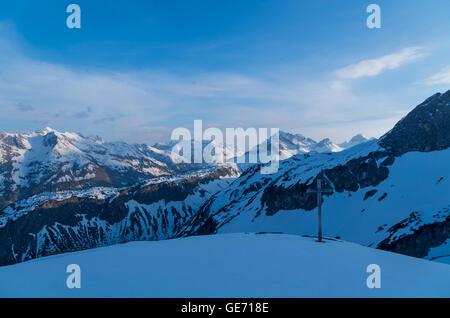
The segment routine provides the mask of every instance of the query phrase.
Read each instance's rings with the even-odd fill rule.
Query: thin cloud
[[[17,109],[21,112],[29,112],[34,110],[34,107],[28,104],[20,103],[19,102],[16,106]]]
[[[109,123],[115,122],[117,119],[122,118],[125,116],[121,115],[116,117],[112,116],[109,116],[97,119],[93,122],[96,124],[100,124]]]
[[[189,74],[171,73],[153,69],[120,71],[109,70],[85,72],[59,64],[40,61],[29,57],[8,38],[3,38],[0,24],[0,42],[8,51],[0,50],[0,105],[15,105],[18,97],[26,101],[33,101],[33,108],[39,111],[21,113],[4,111],[0,119],[26,123],[42,121],[42,126],[62,127],[68,131],[81,131],[85,134],[99,135],[108,140],[120,140],[146,142],[155,141],[152,135],[162,139],[169,139],[171,129],[178,127],[191,127],[194,119],[202,119],[206,125],[213,123],[218,127],[278,127],[282,129],[302,131],[316,140],[331,135],[344,139],[350,138],[347,127],[338,126],[340,122],[350,122],[373,117],[390,109],[382,104],[385,96],[379,97],[352,89],[351,82],[338,79],[328,72],[326,76],[316,77],[312,74],[302,76],[295,72],[272,68],[262,73],[255,72],[217,71],[194,71]],[[367,135],[372,135],[371,130],[386,130],[390,128],[391,121],[384,126],[373,120],[373,128],[367,131],[368,121],[362,126],[360,122],[355,122],[352,132],[358,129]],[[326,128],[336,131],[324,131],[324,123],[329,124]],[[360,107],[370,100],[370,107]],[[161,138],[165,133],[167,138]],[[415,54],[420,54],[418,49]]]
[[[79,112],[74,114],[73,117],[76,118],[81,119],[85,119],[89,117],[89,113],[84,111],[83,112]]]
[[[426,79],[422,82],[420,84],[431,86],[445,84],[450,84],[450,67],[445,68],[443,71],[432,76]]]
[[[355,79],[363,77],[369,77],[378,75],[387,70],[393,70],[403,65],[417,60],[422,58],[427,55],[423,51],[423,47],[408,47],[400,51],[374,59],[364,60],[337,70],[335,73],[340,79]]]
[[[86,119],[86,118],[90,117],[90,115],[92,111],[91,107],[89,107],[84,111],[78,112],[73,115],[74,118],[82,119]]]

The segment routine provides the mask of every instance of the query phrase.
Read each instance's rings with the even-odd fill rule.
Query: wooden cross
[[[312,193],[317,193],[318,214],[318,242],[322,242],[322,193],[333,193],[333,190],[329,189],[323,189],[322,186],[323,171],[322,171],[318,174],[317,179],[317,190],[309,189],[308,188],[307,192]]]

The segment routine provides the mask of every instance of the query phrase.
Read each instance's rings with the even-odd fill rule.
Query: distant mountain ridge
[[[39,131],[25,134],[0,132],[0,209],[18,200],[44,192],[75,190],[97,186],[116,187],[130,186],[153,177],[176,174],[195,170],[200,167],[174,164],[170,157],[160,150],[143,144],[139,145],[132,145],[122,142],[104,142],[100,137],[86,137],[80,134],[67,132],[63,133],[47,127]]]
[[[353,147],[358,145],[369,141],[374,139],[376,138],[369,138],[362,134],[357,134],[348,141],[338,144],[338,146],[344,149],[352,148]]]
[[[12,133],[0,132],[0,209],[16,201],[44,192],[71,190],[77,190],[92,187],[126,187],[148,179],[161,176],[178,174],[200,170],[208,167],[208,164],[176,164],[172,152],[172,147],[176,145],[176,141],[166,144],[157,144],[150,146],[143,144],[128,144],[124,142],[106,142],[99,137],[86,137],[78,133],[62,132],[47,127],[39,131],[28,133]],[[298,134],[292,134],[280,132],[280,141],[281,159],[285,159],[299,153],[316,152],[332,152],[343,150],[328,139],[318,143],[311,139]],[[234,151],[222,145],[224,149],[224,155],[228,155]],[[205,141],[203,147],[210,143]],[[234,154],[235,157],[243,154]]]
[[[342,151],[374,139],[375,138],[369,139],[360,134],[352,138],[352,142],[348,142],[339,145],[333,142],[328,137],[318,142],[312,139],[299,134],[294,134],[282,131],[279,131],[279,146],[280,160],[284,160],[299,154],[314,153],[333,153]],[[261,144],[267,143],[266,149],[271,149],[271,139]],[[259,145],[250,152],[258,152],[261,145]],[[248,152],[244,155],[248,156]],[[248,162],[248,157],[245,161]]]
[[[282,160],[301,153],[306,153],[315,152],[313,153],[338,152],[344,150],[334,143],[328,138],[325,139],[319,142],[317,142],[310,138],[305,137],[300,134],[292,134],[281,131],[280,134],[280,157]]]

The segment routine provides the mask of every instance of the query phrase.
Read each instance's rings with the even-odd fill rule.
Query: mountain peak
[[[343,150],[343,148],[333,143],[329,138],[326,138],[322,140],[314,145],[313,146],[311,150],[314,152],[320,153],[324,153],[339,152]]]
[[[42,135],[45,135],[52,132],[56,132],[57,131],[52,128],[47,126],[47,127],[44,128],[36,132]]]
[[[342,142],[344,143],[339,144],[339,147],[346,149],[351,148],[355,146],[366,142],[375,138],[369,138],[365,136],[366,135],[360,133],[351,138],[350,141]]]
[[[331,142],[332,141],[328,138],[326,138],[322,140],[317,144],[330,144]]]
[[[291,133],[283,131],[280,131],[279,134],[280,141],[294,145],[299,146],[311,145],[316,143],[313,139],[305,137],[304,135],[296,133]]]
[[[436,102],[446,102],[448,107],[449,105],[450,107],[450,90],[449,90],[443,94],[439,92],[440,93],[436,93],[428,98],[421,104],[417,107],[425,107]]]
[[[365,135],[360,133],[361,134],[358,134],[353,137],[352,137],[350,141],[368,140],[369,138],[368,139]]]
[[[396,155],[401,155],[407,152],[416,151],[427,152],[446,149],[450,147],[450,130],[448,129],[450,121],[450,90],[443,94],[439,93],[433,95],[416,107],[406,116],[397,123],[394,128],[381,138],[380,143],[383,147],[391,151]]]

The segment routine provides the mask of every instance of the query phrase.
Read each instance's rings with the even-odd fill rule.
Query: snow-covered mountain
[[[82,189],[96,186],[119,187],[130,186],[136,183],[150,178],[184,172],[186,170],[195,170],[195,166],[175,165],[169,156],[162,150],[145,145],[132,145],[122,142],[106,142],[98,137],[86,137],[78,133],[59,132],[50,128],[46,128],[39,131],[25,134],[0,132],[0,209],[18,200],[44,192]]]
[[[327,235],[370,246],[414,256],[448,262],[450,253],[450,168],[450,91],[444,94],[436,94],[417,107],[379,140],[370,140],[341,151],[312,151],[321,144],[330,145],[329,139],[319,143],[299,135],[281,133],[282,148],[290,155],[281,161],[279,171],[272,175],[260,175],[260,164],[251,165],[244,171],[232,164],[210,166],[174,165],[165,148],[119,143],[106,143],[97,138],[84,137],[78,134],[60,133],[49,129],[29,134],[1,134],[1,190],[3,194],[0,211],[0,265],[10,264],[55,253],[108,245],[131,240],[156,240],[189,235],[236,232],[280,232],[296,234],[315,234],[317,197],[307,190],[315,190],[319,173],[324,170],[325,186],[334,191],[324,197],[324,230]]]
[[[143,144],[133,145],[122,142],[105,142],[99,137],[86,137],[78,133],[60,132],[47,127],[42,130],[25,134],[0,132],[0,209],[19,200],[44,192],[85,189],[91,187],[122,187],[129,186],[150,178],[166,175],[170,175],[199,170],[209,166],[204,164],[177,164],[171,149],[179,142],[149,146]],[[301,135],[280,132],[280,145],[281,159],[285,159],[299,153],[318,152],[333,152],[343,150],[338,146],[326,139],[318,143]],[[224,149],[224,157],[239,157],[246,153],[237,153],[227,145],[223,145],[215,141],[211,142]],[[203,150],[210,142],[206,141],[201,146]]]
[[[0,236],[1,240],[0,264],[18,262],[52,253],[106,245],[128,240],[143,239],[151,240],[175,237],[186,223],[213,194],[239,176],[238,167],[233,164],[198,165],[194,164],[175,164],[172,149],[178,143],[158,144],[152,147],[145,145],[132,145],[121,142],[106,142],[98,137],[86,137],[78,133],[61,132],[49,128],[25,134],[15,133],[0,133]],[[308,146],[314,147],[317,143],[300,135],[281,133],[281,148],[291,150],[290,156],[298,151],[309,152]],[[143,199],[142,191],[158,201]],[[18,226],[32,234],[24,237]],[[150,190],[135,190],[137,185]],[[225,154],[234,151],[225,147]],[[134,199],[136,194],[142,201]]]
[[[310,138],[305,137],[300,134],[292,134],[281,131],[279,135],[280,145],[280,160],[286,159],[298,154],[311,152],[316,153],[321,153],[338,152],[343,150],[343,148],[337,145],[327,138],[319,142],[317,142]]]
[[[436,94],[418,106],[404,118],[389,132],[379,140],[372,140],[337,153],[305,154],[295,156],[280,162],[280,170],[272,175],[261,175],[259,167],[251,167],[228,187],[215,195],[204,205],[185,230],[184,235],[240,232],[280,232],[298,234],[316,234],[317,218],[315,211],[317,204],[317,195],[307,190],[315,190],[319,173],[324,170],[325,186],[334,192],[324,196],[324,230],[327,235],[409,255],[450,262],[450,129],[450,91],[444,94]]]
[[[369,138],[362,134],[357,134],[348,141],[338,144],[338,146],[344,149],[348,149],[350,148],[369,141],[374,139],[376,138]]]
[[[280,131],[279,135],[279,139],[280,145],[279,144],[280,154],[280,159],[285,159],[290,157],[299,153],[306,153],[311,151],[311,147],[317,144],[315,141],[300,134],[293,134],[281,131]]]
[[[328,153],[339,152],[345,149],[339,146],[334,143],[328,138],[327,138],[323,140],[314,145],[311,149],[311,152],[318,153]]]
[[[296,155],[300,154],[311,153],[326,153],[339,152],[345,149],[334,143],[328,138],[318,142],[310,138],[308,138],[300,134],[294,134],[282,131],[279,131],[279,150],[280,160],[284,160]],[[244,154],[246,156],[244,160],[245,162],[249,162],[248,157],[250,153],[258,154],[259,150],[262,145],[266,148],[263,149],[271,149],[272,147],[271,138],[263,142],[255,148],[248,152]],[[242,165],[245,167],[249,167],[249,165]]]
[[[0,297],[167,297],[192,298],[279,297],[448,297],[450,293],[450,265],[432,262],[369,248],[337,240],[328,240],[324,243],[317,243],[314,239],[298,236],[260,233],[256,234],[236,234],[196,237],[154,242],[135,242],[43,258],[12,266],[0,267]],[[81,268],[81,289],[67,289],[65,282],[68,276],[64,271],[69,264],[79,264]],[[381,289],[369,289],[366,283],[370,273],[365,272],[369,264],[378,264],[381,270]],[[216,308],[212,317],[225,310]]]
[[[50,254],[91,248],[136,240],[156,240],[172,238],[178,234],[185,224],[213,194],[229,185],[240,174],[234,165],[225,165],[193,173],[176,176],[154,178],[132,187],[119,189],[99,187],[82,190],[44,193],[19,201],[9,206],[0,213],[0,265],[11,264]]]
[[[279,134],[280,148],[280,158],[283,160],[299,154],[310,153],[330,153],[339,152],[369,141],[376,138],[369,138],[361,134],[354,136],[350,141],[339,144],[335,143],[328,138],[326,138],[318,142],[310,138],[308,138],[300,134],[292,134],[281,130]]]
[[[239,151],[235,146],[235,149],[223,142],[218,140],[203,140],[202,142],[198,142],[193,140],[190,143],[191,151],[190,164],[195,162],[194,156],[194,152],[197,146],[202,152],[204,155],[205,148],[208,146],[212,148],[216,151],[222,150],[223,161],[226,161],[226,158],[231,158],[228,162],[232,163],[236,161],[235,158],[244,155],[246,151]],[[168,143],[156,143],[153,148],[157,149],[163,154],[170,158],[174,162],[179,162],[185,159],[180,155],[182,151],[181,150],[180,141],[172,141]],[[203,158],[202,165],[206,164],[205,158]]]
[[[344,148],[334,143],[328,138],[318,142],[312,139],[299,134],[293,134],[288,132],[280,131],[279,134],[279,141],[280,159],[283,160],[298,154],[313,152],[317,153],[342,151]],[[215,147],[215,149],[222,149],[223,158],[228,158],[228,162],[232,163],[237,161],[236,158],[245,157],[244,161],[248,163],[248,153],[258,153],[260,145],[248,151],[244,150],[238,150],[236,146],[234,150],[230,145],[217,140],[209,141],[204,140],[201,144],[197,144],[197,146],[204,150],[206,146],[210,145]],[[178,141],[174,141],[164,144],[159,142],[152,147],[163,152],[167,157],[171,157],[174,161],[178,159],[177,156],[172,153],[172,149],[177,149]],[[267,149],[271,149],[271,140],[269,139],[260,144],[267,144]],[[191,149],[195,148],[196,144],[193,140],[191,143]],[[194,156],[192,152],[191,157],[191,162],[194,162]],[[353,145],[357,145],[356,141]],[[360,142],[365,142],[361,140]],[[178,152],[180,148],[176,151]]]

